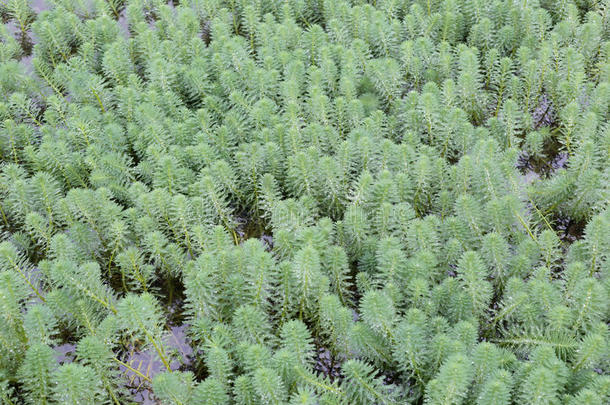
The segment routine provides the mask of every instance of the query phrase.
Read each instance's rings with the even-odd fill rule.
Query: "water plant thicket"
[[[590,405],[610,403],[609,299],[610,295],[610,5],[607,0],[193,0],[51,0],[36,8],[26,0],[0,1],[0,351],[0,403],[5,404],[130,404],[146,393],[158,404],[559,404]],[[170,327],[182,326],[194,353],[188,359],[171,344]],[[140,367],[130,357],[133,352],[153,356],[157,368]],[[71,362],[57,358],[61,345],[75,345]]]

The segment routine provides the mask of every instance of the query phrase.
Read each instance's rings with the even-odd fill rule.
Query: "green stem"
[[[141,378],[149,382],[152,382],[151,378],[145,375],[138,370],[134,368],[127,364],[128,363],[123,362],[115,357],[115,358],[112,359],[119,364],[123,366],[140,377]]]

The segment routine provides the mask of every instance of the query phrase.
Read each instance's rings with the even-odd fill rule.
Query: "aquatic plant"
[[[163,404],[600,404],[610,402],[609,304],[610,292],[610,32],[607,2],[582,0],[532,1],[184,0],[177,4],[156,0],[50,0],[42,7],[23,0],[7,0],[0,3],[0,231],[0,402],[7,404],[120,404],[140,401],[145,393]],[[175,343],[172,327],[185,331],[193,352],[187,356]],[[74,345],[74,356],[59,358],[59,345]],[[149,357],[148,367],[134,359]]]

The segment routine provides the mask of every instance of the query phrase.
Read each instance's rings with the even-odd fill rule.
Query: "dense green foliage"
[[[601,404],[610,402],[609,300],[610,293],[610,4],[603,0],[181,0],[178,6],[159,0],[48,0],[48,9],[37,14],[27,0],[2,0],[0,40],[0,401],[4,404],[125,404],[149,394],[162,404]],[[182,326],[194,351],[188,359],[173,343],[171,328]],[[133,362],[133,355],[152,355],[158,367],[147,368]],[[59,346],[75,345],[72,361],[59,360]],[[28,38],[36,42],[29,56]]]

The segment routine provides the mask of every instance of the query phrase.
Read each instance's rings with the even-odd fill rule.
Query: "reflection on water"
[[[131,36],[130,30],[129,32],[128,22],[125,9],[119,14],[118,23],[121,31],[127,39]]]
[[[20,31],[19,27],[15,21],[12,20],[4,24],[5,27],[11,35],[16,36]]]
[[[48,4],[45,0],[30,0],[29,3],[32,8],[37,14],[45,10],[49,10],[52,6],[52,4]]]
[[[193,359],[193,350],[188,342],[186,334],[186,329],[189,325],[183,324],[183,325],[172,327],[165,343],[175,354],[170,365],[172,371],[181,370],[191,367]],[[166,371],[165,367],[156,354],[155,349],[151,349],[140,351],[132,347],[127,355],[126,363],[130,366],[151,379],[158,374]],[[126,375],[128,382],[128,387],[133,395],[134,402],[142,404],[155,404],[148,382],[143,379],[136,373],[123,366],[119,367]]]
[[[75,360],[76,347],[75,345],[66,343],[52,348],[57,352],[56,357],[57,362],[61,365],[62,364],[66,364],[71,363]]]

